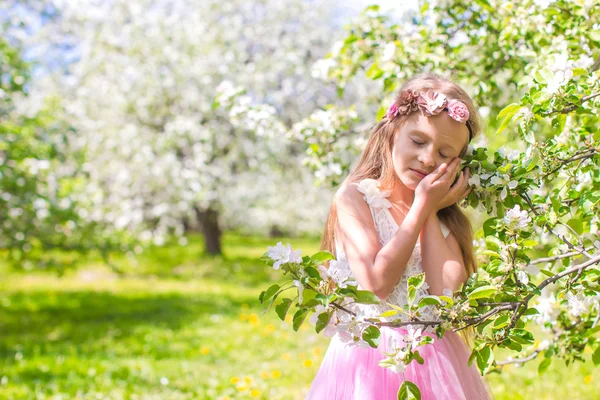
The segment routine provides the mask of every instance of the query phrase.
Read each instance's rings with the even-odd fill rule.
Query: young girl
[[[331,265],[356,280],[360,288],[373,292],[382,302],[377,305],[361,305],[362,311],[375,316],[390,309],[388,302],[402,307],[406,304],[407,278],[425,271],[426,283],[418,295],[441,295],[444,290],[456,290],[476,269],[471,224],[456,203],[466,197],[471,190],[468,186],[469,170],[464,170],[456,177],[468,145],[481,128],[475,104],[462,88],[434,74],[428,73],[416,76],[405,83],[387,113],[372,131],[366,147],[358,163],[336,193],[325,229],[321,247],[336,255],[337,262]],[[338,333],[333,337],[320,368],[310,388],[307,400],[379,400],[396,399],[398,390],[405,379],[414,383],[420,388],[423,400],[479,400],[491,397],[474,363],[468,366],[470,351],[456,332],[450,330],[439,340],[429,327],[425,333],[435,338],[434,343],[418,347],[425,364],[411,362],[401,374],[377,365],[385,356],[381,353],[407,335],[407,329],[382,327],[379,348],[347,346]],[[434,314],[422,314],[422,319],[437,319]]]

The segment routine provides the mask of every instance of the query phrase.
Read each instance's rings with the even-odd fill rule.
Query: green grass
[[[113,261],[126,273],[120,278],[97,259],[90,258],[85,267],[59,278],[50,274],[18,274],[4,269],[0,287],[0,398],[15,399],[25,398],[138,399],[214,399],[225,398],[302,399],[321,361],[329,340],[315,334],[309,324],[296,333],[289,322],[281,322],[273,312],[264,315],[256,297],[278,275],[256,259],[280,239],[251,238],[227,235],[224,242],[225,256],[213,259],[202,256],[200,239],[192,236],[187,247],[170,246],[151,249],[140,256],[136,264],[126,257],[115,257]],[[600,374],[590,361],[565,368],[563,361],[555,360],[545,375],[537,376],[537,360],[520,368],[511,367],[488,378],[497,399],[596,399]],[[314,239],[282,239],[307,254],[317,252],[318,242]]]

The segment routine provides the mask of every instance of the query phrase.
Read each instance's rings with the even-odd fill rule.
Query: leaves
[[[379,304],[380,302],[379,298],[374,294],[372,292],[361,290],[357,290],[356,293],[356,301],[357,303],[366,304]]]
[[[328,325],[332,315],[333,314],[329,312],[325,312],[318,315],[316,326],[316,333],[319,333]]]
[[[376,348],[378,347],[379,343],[380,334],[380,330],[375,326],[370,326],[364,330],[362,334],[362,339],[370,345],[371,347]]]
[[[294,331],[298,331],[298,330],[303,323],[306,318],[308,314],[308,310],[306,309],[300,309],[294,314],[293,319],[293,329]]]
[[[421,393],[418,387],[413,383],[407,380],[405,380],[402,384],[398,392],[398,400],[421,400]]]
[[[489,285],[485,285],[477,288],[470,293],[469,292],[468,299],[471,300],[485,298],[489,297],[493,295],[497,292],[497,288],[494,286]]]
[[[284,298],[275,308],[278,316],[282,321],[284,321],[287,314],[292,303],[292,300],[288,298]]]
[[[271,286],[265,291],[263,291],[259,297],[259,301],[262,303],[266,302],[269,299],[279,291],[280,287],[279,285],[275,284]]]
[[[310,257],[311,261],[315,263],[316,264],[320,264],[326,261],[332,260],[336,258],[330,252],[326,251],[321,251],[317,253]]]

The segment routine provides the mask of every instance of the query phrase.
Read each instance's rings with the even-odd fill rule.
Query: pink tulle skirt
[[[492,398],[486,383],[481,377],[475,362],[468,367],[469,350],[458,334],[452,331],[447,331],[441,340],[435,334],[426,333],[434,338],[434,343],[418,347],[419,352],[425,362],[421,365],[414,361],[407,366],[405,372],[398,374],[377,364],[385,357],[378,348],[347,347],[335,334],[331,341],[319,370],[311,385],[306,400],[396,400],[399,388],[405,379],[414,383],[419,387],[423,400],[486,400]],[[380,348],[386,351],[390,340],[394,335],[400,343],[402,335],[408,334],[405,328],[381,328]]]

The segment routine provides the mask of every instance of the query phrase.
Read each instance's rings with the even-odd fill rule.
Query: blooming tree
[[[47,54],[58,45],[73,60],[47,77],[51,84],[37,86],[60,96],[64,109],[61,118],[70,122],[74,128],[70,151],[85,153],[84,170],[90,180],[82,197],[87,200],[84,212],[87,218],[134,232],[139,238],[161,244],[168,233],[182,234],[188,221],[196,221],[203,230],[208,253],[218,254],[221,250],[220,235],[223,228],[272,229],[293,232],[299,219],[300,204],[321,211],[300,230],[314,231],[320,215],[326,213],[326,204],[318,194],[324,191],[309,185],[309,175],[300,166],[301,149],[285,141],[286,125],[306,115],[313,107],[336,101],[336,89],[312,77],[312,63],[326,54],[335,30],[332,24],[333,4],[323,1],[194,2],[181,0],[91,1],[66,2],[58,1],[28,3],[53,16],[49,22],[41,25],[30,42],[31,47]],[[272,196],[268,203],[261,201],[261,192]],[[237,97],[234,105],[227,102],[234,93]],[[225,110],[220,104],[230,104],[233,108]],[[299,189],[308,196],[297,196]]]
[[[413,23],[395,24],[371,6],[349,26],[347,38],[335,46],[327,62],[327,75],[342,87],[362,70],[372,79],[382,83],[385,92],[376,119],[381,118],[402,80],[422,71],[434,71],[461,84],[480,105],[490,131],[505,135],[512,142],[492,153],[479,143],[472,144],[464,161],[471,168],[473,190],[465,202],[489,216],[476,236],[480,268],[457,293],[423,297],[409,296],[407,308],[393,309],[375,318],[360,315],[360,304],[380,301],[342,277],[327,275],[321,265],[338,261],[325,251],[293,262],[271,251],[265,255],[265,261],[284,260],[280,268],[289,279],[288,284],[272,286],[261,294],[261,301],[275,304],[275,298],[289,288],[299,288],[303,296],[279,301],[275,308],[281,318],[296,304],[294,330],[311,314],[318,332],[337,332],[351,344],[377,346],[380,326],[411,326],[410,334],[381,365],[400,372],[410,361],[422,362],[417,348],[432,341],[418,329],[434,328],[439,337],[448,329],[476,328],[470,362],[476,362],[482,374],[501,370],[505,364],[528,362],[542,356],[538,369],[542,374],[556,356],[569,363],[584,360],[584,350],[590,349],[595,366],[600,364],[600,291],[599,280],[600,243],[598,239],[600,190],[600,138],[598,111],[600,104],[600,38],[598,34],[600,7],[593,1],[536,1],[512,2],[484,0],[467,3],[450,1],[424,2]],[[297,125],[291,136],[306,145],[309,166],[333,165],[327,180],[336,184],[347,173],[350,164],[342,161],[357,150],[353,145],[359,134],[340,119],[349,113],[341,107],[318,111]],[[419,397],[417,386],[407,381],[399,390],[399,398]],[[535,322],[550,336],[537,346],[529,326]],[[408,293],[416,293],[425,281],[421,274],[409,278]],[[495,348],[513,349],[515,355],[503,361],[493,357]],[[438,318],[434,321],[421,319],[422,308],[434,305]],[[329,118],[319,125],[317,116],[329,112]],[[320,149],[327,147],[339,153],[333,156]],[[339,138],[345,138],[336,148],[334,142]]]

